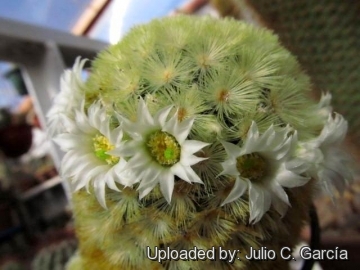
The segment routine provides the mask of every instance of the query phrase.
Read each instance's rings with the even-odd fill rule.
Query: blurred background
[[[317,1],[303,0],[296,1],[274,0],[169,0],[156,1],[144,0],[0,0],[0,269],[63,269],[68,259],[76,250],[77,242],[74,233],[69,193],[67,186],[58,175],[58,168],[62,153],[47,140],[45,115],[51,104],[51,100],[59,90],[59,79],[63,70],[72,66],[77,55],[93,60],[97,52],[118,41],[135,25],[148,22],[153,18],[183,14],[199,16],[230,17],[273,30],[285,46],[296,55],[303,68],[311,77],[313,84],[313,96],[318,99],[322,92],[330,91],[333,96],[334,110],[344,115],[349,122],[349,134],[344,145],[357,164],[360,158],[360,1],[321,0]],[[315,201],[321,229],[321,248],[346,248],[349,252],[350,261],[323,261],[316,265],[316,269],[360,269],[360,257],[356,255],[360,248],[360,180],[356,171],[355,180],[334,204],[328,196],[318,196]],[[303,232],[304,245],[309,240],[310,231],[308,227]],[[299,263],[292,268],[301,269]]]

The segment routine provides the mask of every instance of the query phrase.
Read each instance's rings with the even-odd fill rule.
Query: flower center
[[[101,135],[96,135],[93,139],[93,143],[95,154],[99,159],[106,162],[107,164],[112,165],[118,163],[119,159],[119,157],[112,156],[106,153],[107,152],[114,149],[115,147],[111,144],[107,138]]]
[[[166,132],[160,131],[156,131],[150,135],[147,144],[150,154],[160,165],[166,166],[170,166],[178,162],[180,159],[181,148],[175,137],[170,134]]]
[[[260,180],[268,173],[269,169],[268,163],[266,161],[263,157],[256,153],[250,153],[252,154],[248,154],[238,157],[237,159],[236,166],[241,176],[248,179],[252,181],[258,182]]]

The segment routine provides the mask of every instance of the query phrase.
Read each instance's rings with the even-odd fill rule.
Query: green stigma
[[[149,139],[147,143],[147,146],[151,156],[161,165],[166,166],[170,166],[178,162],[180,158],[181,149],[179,144],[174,136],[166,132],[161,131],[157,131],[149,135]]]
[[[237,160],[236,165],[237,169],[240,173],[241,176],[250,180],[251,181],[257,182],[261,180],[268,173],[269,169],[268,163],[266,161],[263,157],[256,153],[250,153],[252,154],[248,154],[238,157]]]
[[[173,149],[169,148],[167,148],[164,152],[164,157],[166,160],[170,160],[174,158],[175,151]]]
[[[93,139],[93,144],[94,150],[96,157],[110,165],[113,165],[119,162],[119,157],[115,157],[110,155],[105,152],[107,152],[114,149],[115,147],[111,144],[107,138],[101,135],[96,135]]]

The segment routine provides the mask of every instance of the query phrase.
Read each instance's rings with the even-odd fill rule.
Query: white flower
[[[140,99],[137,111],[137,122],[132,122],[123,117],[123,129],[133,138],[123,146],[110,152],[130,157],[126,166],[135,176],[135,182],[141,182],[138,188],[140,198],[146,196],[159,182],[161,191],[166,200],[170,203],[174,186],[174,179],[175,175],[188,182],[203,183],[191,166],[205,159],[192,155],[209,144],[203,142],[192,140],[186,140],[195,119],[191,118],[179,122],[177,118],[177,112],[168,122],[166,120],[172,106],[167,107],[157,112],[153,118],[144,101]]]
[[[68,128],[69,132],[58,135],[54,140],[61,148],[66,153],[62,160],[61,169],[62,176],[71,180],[72,186],[75,192],[85,186],[89,191],[89,184],[93,184],[96,197],[101,205],[106,209],[105,196],[105,188],[106,184],[111,189],[119,191],[116,185],[118,183],[125,185],[129,182],[127,178],[130,177],[123,172],[126,162],[123,158],[110,153],[109,155],[108,151],[121,146],[123,134],[121,128],[110,129],[109,117],[99,103],[95,103],[89,107],[87,116],[84,111],[75,111],[75,122],[68,121],[72,124]]]
[[[344,190],[347,181],[349,181],[353,178],[351,169],[349,167],[349,160],[345,154],[341,149],[340,145],[346,135],[348,126],[347,122],[341,115],[337,114],[333,117],[329,112],[327,120],[319,136],[312,140],[305,142],[299,144],[299,148],[297,151],[297,156],[312,166],[308,170],[309,175],[319,181],[324,189],[331,195],[333,192],[333,187],[340,191]]]
[[[276,211],[282,216],[286,213],[287,209],[290,204],[288,196],[283,187],[290,188],[304,185],[310,179],[299,175],[307,168],[302,160],[292,159],[291,155],[295,144],[297,143],[297,137],[296,132],[292,135],[288,135],[290,129],[286,128],[279,131],[275,131],[272,125],[260,136],[256,123],[252,122],[245,141],[242,147],[226,142],[222,142],[229,158],[222,165],[224,170],[221,174],[233,176],[236,178],[234,186],[230,193],[222,205],[232,202],[239,198],[248,190],[249,192],[250,223],[257,223],[273,204]]]
[[[72,70],[66,70],[63,74],[60,83],[60,92],[55,96],[52,107],[47,113],[48,123],[48,133],[51,137],[55,137],[56,135],[66,131],[66,128],[68,125],[69,118],[73,120],[75,113],[75,108],[80,109],[80,105],[83,99],[83,94],[81,90],[83,83],[81,77],[81,73],[86,62],[86,58],[80,61],[80,57],[78,57],[75,62]]]

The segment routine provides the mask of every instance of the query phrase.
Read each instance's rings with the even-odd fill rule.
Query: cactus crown
[[[252,121],[256,121],[261,133],[272,124],[278,127],[289,125],[297,130],[300,138],[311,138],[321,130],[321,123],[317,118],[314,104],[307,96],[307,92],[311,89],[308,77],[302,73],[296,59],[279,44],[277,37],[267,30],[250,27],[233,20],[215,21],[209,18],[197,19],[195,28],[194,21],[181,17],[156,20],[147,25],[137,26],[119,43],[102,52],[93,64],[93,73],[86,85],[85,91],[87,104],[91,104],[95,100],[100,99],[110,112],[114,110],[134,120],[139,95],[144,98],[152,113],[168,105],[175,104],[179,121],[191,117],[196,117],[189,138],[212,142],[218,138],[238,143],[245,138]]]

